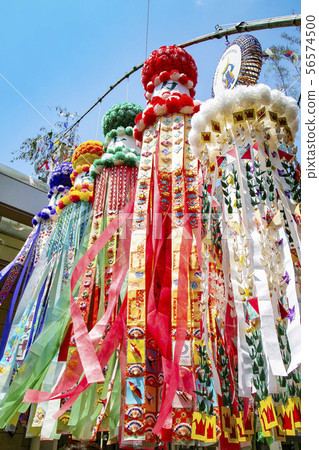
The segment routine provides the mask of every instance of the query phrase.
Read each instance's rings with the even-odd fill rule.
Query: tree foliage
[[[36,136],[24,140],[18,152],[14,152],[12,162],[15,160],[23,160],[32,164],[35,175],[39,179],[46,182],[51,169],[57,164],[71,159],[74,149],[79,144],[78,128],[78,124],[71,130],[67,132],[68,128],[74,123],[78,116],[69,112],[64,108],[57,106],[54,108],[59,119],[55,124],[53,129],[49,130],[44,127],[41,128]]]
[[[294,97],[297,100],[299,100],[301,88],[301,76],[300,67],[301,61],[300,54],[301,40],[300,33],[297,35],[291,35],[284,32],[281,35],[283,43],[278,45],[274,45],[264,51],[264,55],[266,59],[265,63],[266,69],[265,74],[265,78],[275,78],[276,87],[282,91],[287,95]]]

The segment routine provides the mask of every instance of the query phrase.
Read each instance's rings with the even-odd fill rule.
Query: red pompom
[[[153,97],[151,102],[153,106],[159,105],[162,106],[164,104],[166,104],[166,100],[163,97],[159,96],[155,96]]]
[[[138,128],[134,128],[134,137],[137,142],[142,142],[143,138],[143,132],[142,132],[138,130],[136,129]]]
[[[180,100],[180,102],[181,108],[185,106],[193,106],[193,100],[186,94],[182,94]]]
[[[167,113],[169,113],[171,114],[175,112],[178,112],[180,108],[180,99],[174,96],[172,96],[167,99]]]
[[[179,82],[184,85],[186,85],[186,84],[188,80],[187,76],[184,74],[182,74],[179,78]]]
[[[175,46],[164,46],[157,50],[153,51],[144,64],[141,77],[144,88],[146,90],[148,84],[154,76],[159,75],[163,72],[168,72],[175,71],[181,74],[185,74],[187,78],[191,79],[195,86],[197,82],[197,68],[193,57],[183,49]]]
[[[160,77],[161,82],[164,82],[169,80],[170,79],[170,75],[168,71],[163,71],[165,72],[161,72]]]
[[[144,112],[144,114],[143,119],[146,125],[147,126],[155,121],[157,116],[156,115],[153,107],[148,107]]]
[[[154,90],[154,85],[151,81],[150,84],[149,82],[146,88],[146,91],[150,93],[152,93]]]
[[[135,124],[136,124],[142,119],[143,113],[142,111],[141,113],[137,114],[135,118]]]

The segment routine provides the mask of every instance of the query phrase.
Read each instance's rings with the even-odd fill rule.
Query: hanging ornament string
[[[127,91],[126,95],[127,93],[126,97],[126,101],[128,102],[129,90],[129,77],[127,77]]]
[[[102,101],[101,99],[99,103],[100,103],[99,109],[97,122],[96,133],[95,140],[97,140],[98,131],[100,126],[101,120],[100,122],[101,110],[102,105]]]
[[[146,33],[145,50],[145,60],[147,59],[148,55],[148,37],[149,21],[149,12],[150,0],[148,0],[147,11],[147,20]]]

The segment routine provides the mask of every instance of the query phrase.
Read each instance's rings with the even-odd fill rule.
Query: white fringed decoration
[[[300,226],[296,216],[299,200],[292,181],[296,149],[292,143],[298,128],[298,108],[294,99],[287,97],[281,92],[261,84],[254,86],[242,86],[229,90],[202,104],[199,112],[193,116],[189,141],[193,150],[206,169],[206,183],[211,185],[210,197],[213,198],[220,189],[222,195],[221,221],[223,225],[222,240],[222,264],[225,288],[225,302],[228,302],[228,289],[233,291],[237,319],[238,397],[248,397],[255,392],[258,401],[278,391],[277,377],[287,377],[300,363],[300,318],[296,283],[298,279],[295,272],[300,260]],[[283,326],[286,331],[287,348],[283,348],[281,336]],[[224,320],[224,309],[220,308],[220,322]],[[232,284],[228,286],[229,275]]]

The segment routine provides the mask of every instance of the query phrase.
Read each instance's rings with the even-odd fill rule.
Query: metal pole
[[[243,21],[238,23],[234,26],[216,31],[212,33],[202,36],[177,45],[183,48],[213,39],[219,39],[223,37],[244,32],[284,27],[297,26],[301,26],[301,14],[291,15],[253,21],[247,22]],[[111,85],[107,91],[71,126],[64,132],[60,138],[62,138],[66,135],[96,106],[117,86],[128,77],[143,67],[144,61],[135,66],[118,80],[115,84]]]

